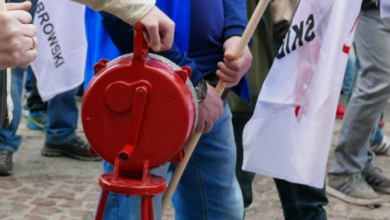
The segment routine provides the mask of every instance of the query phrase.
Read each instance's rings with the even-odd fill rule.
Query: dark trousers
[[[47,110],[47,102],[43,102],[39,94],[37,87],[37,81],[35,76],[33,72],[31,72],[31,90],[30,94],[27,99],[28,108],[30,112],[46,112]],[[31,71],[31,67],[30,68],[29,66],[28,71]]]
[[[328,204],[328,200],[326,196],[325,187],[323,189],[319,189],[304,185],[292,183],[287,181],[278,179],[274,179],[279,195],[281,201],[284,214],[286,220],[327,220],[326,210],[322,208]]]
[[[254,179],[255,175],[255,174],[250,172],[244,171],[242,170],[243,158],[243,151],[242,138],[243,130],[245,125],[249,120],[251,116],[249,115],[238,115],[234,114],[232,119],[233,125],[234,134],[237,150],[236,174],[243,195],[244,205],[245,209],[246,208],[250,206],[253,200],[252,189],[252,183]]]

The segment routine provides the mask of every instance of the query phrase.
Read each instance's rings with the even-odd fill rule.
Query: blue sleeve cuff
[[[240,26],[238,27],[230,27],[229,29],[225,30],[224,37],[224,41],[225,41],[234,36],[240,36],[240,37],[242,36],[245,29],[246,28],[244,28]]]

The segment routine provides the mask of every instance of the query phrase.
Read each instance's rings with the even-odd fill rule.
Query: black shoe
[[[87,161],[101,161],[101,157],[92,157],[89,153],[89,149],[90,145],[79,137],[76,136],[75,138],[65,143],[58,145],[57,145],[46,143],[40,153],[44,156],[50,157],[54,157],[67,156],[78,160]]]
[[[12,172],[13,168],[12,158],[13,152],[9,151],[10,150],[2,149],[4,150],[0,150],[0,176],[5,176],[10,175],[14,172]]]

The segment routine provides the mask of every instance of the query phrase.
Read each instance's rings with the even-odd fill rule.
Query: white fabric
[[[290,32],[282,48],[285,53],[285,57],[275,59],[274,63],[260,93],[254,115],[245,127],[243,136],[244,152],[244,158],[243,169],[249,171],[297,183],[320,188],[324,186],[326,165],[330,147],[336,111],[345,70],[348,57],[347,52],[353,40],[354,29],[361,6],[362,0],[347,1],[343,0],[302,0],[293,20]],[[295,43],[295,35],[294,27],[300,29],[301,25],[304,29],[302,47],[298,39]],[[309,37],[315,34],[315,38],[311,42]],[[314,21],[314,27],[310,30],[310,24]],[[294,113],[299,109],[298,116]],[[294,51],[293,47],[294,41],[296,46]]]
[[[156,0],[73,0],[73,1],[88,5],[94,10],[103,10],[115,15],[128,23],[133,24],[139,21],[152,9],[156,2]]]
[[[380,3],[380,10],[381,18],[385,18],[390,17],[390,0],[381,0]]]
[[[14,108],[13,101],[11,95],[11,80],[12,78],[11,71],[12,73],[11,68],[8,68],[7,71],[7,106],[8,120],[9,124],[10,124],[13,118],[13,112]]]
[[[31,65],[37,78],[37,84],[38,90],[43,100],[46,101],[54,97],[55,95],[60,94],[75,88],[83,82],[84,78],[86,60],[87,44],[85,33],[84,15],[85,11],[85,6],[66,0],[39,0],[37,6],[34,22],[38,29],[37,37],[39,40],[38,52],[39,56]]]

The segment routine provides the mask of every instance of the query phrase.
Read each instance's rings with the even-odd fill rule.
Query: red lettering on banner
[[[342,49],[343,53],[344,53],[348,55],[350,51],[351,47],[346,45],[347,44],[344,44]],[[350,32],[351,35],[356,27],[359,17],[358,15],[357,17],[352,28]]]

